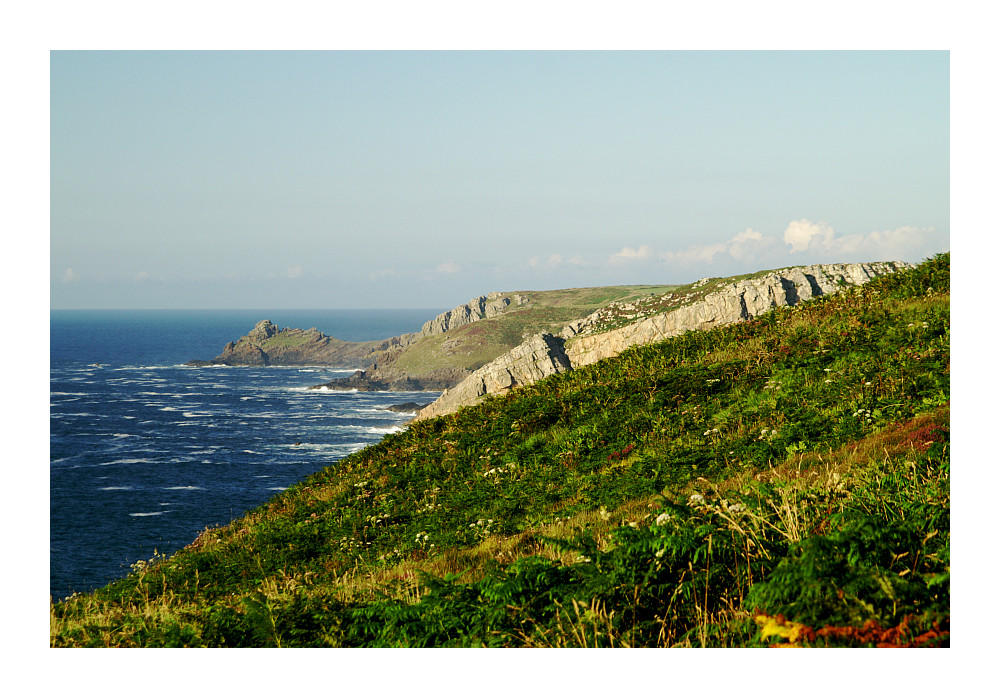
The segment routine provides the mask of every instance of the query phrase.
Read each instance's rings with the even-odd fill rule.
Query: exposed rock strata
[[[607,314],[605,309],[567,325],[558,336],[537,335],[474,373],[454,388],[447,390],[430,406],[417,414],[417,420],[448,414],[462,406],[476,404],[488,394],[499,394],[549,375],[615,356],[630,347],[659,341],[693,330],[701,330],[753,318],[776,307],[795,305],[801,301],[838,291],[842,288],[862,284],[874,278],[914,266],[899,262],[816,265],[779,270],[759,277],[737,281],[720,287],[701,297],[694,293],[688,295],[696,299],[687,304],[608,331],[595,331]],[[693,285],[693,290],[705,287],[710,280],[704,279]]]
[[[517,294],[506,294],[495,292],[473,299],[468,303],[441,314],[423,325],[419,335],[424,336],[442,333],[479,320],[495,317],[501,314],[511,305],[519,306],[527,302],[526,298]]]
[[[586,335],[586,323],[574,325],[564,330],[563,336],[575,337],[568,344],[566,351],[572,365],[578,367],[614,356],[631,346],[664,340],[690,330],[706,330],[717,326],[750,319],[779,306],[791,306],[808,299],[835,292],[844,287],[862,284],[874,278],[911,266],[903,263],[889,263],[814,265],[781,270],[757,278],[737,281],[707,295],[703,299],[667,313],[656,315],[626,326],[605,332]]]
[[[467,378],[452,389],[447,390],[433,403],[419,412],[418,418],[423,419],[449,413],[461,406],[474,404],[489,394],[502,394],[518,386],[533,383],[547,376],[571,369],[569,361],[563,352],[563,339],[546,333],[540,333],[533,336],[504,355],[475,371]]]

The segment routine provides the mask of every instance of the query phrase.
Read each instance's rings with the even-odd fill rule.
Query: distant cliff
[[[611,303],[586,317],[568,324],[558,335],[544,333],[534,336],[475,372],[454,388],[448,389],[432,404],[417,414],[417,420],[448,414],[465,405],[475,404],[489,394],[500,394],[547,376],[615,356],[630,347],[659,341],[692,330],[701,330],[753,318],[776,307],[795,305],[802,301],[864,283],[874,278],[914,266],[904,262],[877,262],[865,264],[837,264],[804,266],[727,279],[704,279],[689,286],[685,292],[663,294],[622,303]]]
[[[259,321],[249,333],[235,342],[227,343],[220,354],[211,360],[193,360],[187,363],[193,366],[216,365],[245,365],[258,366],[281,365],[332,365],[349,368],[366,366],[369,355],[382,343],[378,342],[349,342],[330,337],[314,328],[306,330],[288,328],[280,329],[266,319]]]

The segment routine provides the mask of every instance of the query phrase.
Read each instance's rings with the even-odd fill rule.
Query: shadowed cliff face
[[[448,414],[463,406],[474,404],[490,394],[502,394],[519,385],[524,385],[548,376],[615,356],[630,347],[659,341],[693,330],[701,330],[754,318],[777,307],[795,305],[802,301],[838,291],[914,265],[900,262],[817,265],[779,270],[747,279],[703,280],[692,285],[686,294],[671,294],[626,304],[612,304],[566,326],[558,336],[539,334],[474,373],[457,386],[444,392],[434,403],[417,414],[417,420]],[[619,326],[605,329],[610,324]]]

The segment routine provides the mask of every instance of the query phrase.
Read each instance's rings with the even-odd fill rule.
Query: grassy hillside
[[[226,527],[209,530],[173,557],[138,564],[128,578],[50,607],[52,646],[768,646],[942,646],[950,640],[950,366],[949,255],[939,255],[918,267],[748,322],[679,337],[557,376],[441,418],[420,422],[324,469]]]

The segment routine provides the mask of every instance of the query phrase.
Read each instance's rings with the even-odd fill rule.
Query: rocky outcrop
[[[750,319],[781,306],[789,306],[848,287],[865,283],[874,278],[914,266],[903,262],[878,262],[880,263],[815,265],[778,270],[756,277],[729,282],[704,279],[692,285],[688,293],[676,299],[675,307],[607,331],[598,331],[609,316],[621,317],[604,308],[563,328],[559,335],[537,335],[475,372],[460,384],[442,394],[437,401],[417,414],[417,420],[448,414],[462,406],[475,404],[488,394],[501,394],[518,385],[525,385],[547,376],[618,355],[627,348],[663,340],[691,330],[701,330]],[[634,303],[632,307],[611,309],[615,311],[642,312]],[[664,303],[666,296],[653,301]]]
[[[571,366],[563,351],[563,339],[550,334],[542,333],[533,336],[507,353],[475,371],[467,378],[452,389],[447,390],[433,403],[419,412],[418,420],[450,413],[462,406],[475,404],[489,394],[502,394],[520,385],[527,385],[553,374],[569,370]]]
[[[691,330],[706,330],[717,326],[750,319],[779,306],[791,306],[805,300],[835,292],[845,287],[862,284],[872,279],[913,265],[889,262],[885,263],[815,265],[781,270],[759,277],[728,284],[690,304],[610,331],[586,335],[587,322],[576,323],[564,330],[564,334],[575,337],[568,344],[566,351],[572,365],[578,367],[617,355],[629,347],[663,340]]]
[[[468,303],[441,314],[423,325],[419,335],[424,336],[442,333],[479,320],[495,317],[501,314],[511,305],[522,305],[527,302],[526,298],[517,294],[506,294],[495,292],[473,299]]]
[[[268,320],[262,320],[246,335],[235,342],[227,343],[221,354],[210,360],[193,360],[186,363],[190,366],[233,365],[266,366],[271,365],[319,365],[364,369],[369,387],[383,382],[394,386],[367,389],[418,390],[440,390],[454,385],[470,373],[464,370],[436,371],[433,375],[409,376],[390,370],[391,362],[407,347],[428,336],[440,334],[473,322],[498,316],[512,306],[516,307],[529,302],[525,296],[495,292],[471,300],[426,322],[420,331],[401,335],[378,341],[350,342],[327,336],[315,328],[304,330],[289,328],[280,329]],[[422,384],[420,388],[402,387]]]
[[[221,365],[243,365],[258,366],[281,365],[331,365],[349,368],[366,366],[373,351],[381,343],[377,342],[348,342],[327,336],[314,327],[307,330],[288,328],[280,329],[267,319],[259,321],[249,333],[235,342],[226,343],[221,354],[209,361],[194,360],[187,363],[192,366]]]
[[[383,377],[375,370],[359,370],[348,377],[336,378],[326,383],[309,387],[309,389],[319,389],[349,391],[354,390],[365,392],[370,391],[394,391],[398,392],[435,391],[444,390],[460,383],[467,373],[454,369],[433,370],[419,376],[413,376],[404,372]]]

